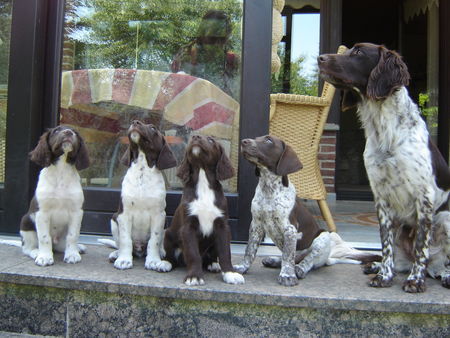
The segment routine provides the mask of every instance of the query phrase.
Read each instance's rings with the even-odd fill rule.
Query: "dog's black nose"
[[[324,54],[323,55],[319,55],[317,58],[317,62],[320,63],[326,62],[328,59],[328,55]]]
[[[241,145],[244,146],[249,145],[251,143],[251,139],[244,139],[241,141]]]
[[[132,125],[140,125],[143,123],[141,121],[137,120],[133,120],[132,123]]]
[[[201,139],[201,135],[192,135],[192,140],[200,140]]]
[[[75,133],[70,129],[66,129],[61,132],[65,135],[72,135]]]

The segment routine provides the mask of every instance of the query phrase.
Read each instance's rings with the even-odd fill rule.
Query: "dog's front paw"
[[[299,283],[298,278],[294,275],[295,276],[287,275],[281,275],[281,273],[278,277],[278,283],[284,286],[294,286],[298,284]]]
[[[35,260],[35,263],[40,266],[46,266],[53,265],[54,263],[53,255],[51,254],[46,254],[38,253],[38,254]]]
[[[245,282],[245,281],[244,277],[240,274],[236,272],[232,272],[230,271],[222,274],[223,276],[223,281],[229,284],[244,284]]]
[[[371,263],[366,263],[363,267],[363,273],[366,274],[377,274],[380,270],[380,263],[378,262],[373,262]]]
[[[168,272],[172,270],[172,265],[170,262],[163,260],[155,261],[157,260],[146,260],[145,264],[145,268],[147,269],[156,271],[161,272]]]
[[[402,288],[405,292],[412,293],[420,293],[425,292],[426,288],[424,279],[406,279],[404,283]]]
[[[186,284],[184,285],[191,286],[204,285],[205,283],[204,279],[200,277],[186,277],[184,283]]]
[[[77,251],[66,251],[65,254],[64,258],[64,262],[68,263],[73,264],[77,263],[81,261],[81,257],[79,252]]]
[[[129,269],[133,267],[132,259],[127,257],[119,257],[115,260],[114,265],[114,267],[121,270]]]
[[[393,278],[386,278],[382,275],[381,274],[377,274],[376,276],[372,278],[369,282],[369,286],[374,287],[391,287],[393,283]]]
[[[295,273],[298,279],[304,279],[306,276],[308,272],[305,268],[300,265],[296,265],[295,268]]]
[[[239,273],[241,274],[245,274],[248,270],[248,267],[244,266],[246,265],[240,264],[236,264],[238,265],[233,265],[234,270]]]
[[[211,263],[211,264],[207,266],[207,270],[211,272],[216,273],[220,272],[221,270],[219,263],[215,262]]]

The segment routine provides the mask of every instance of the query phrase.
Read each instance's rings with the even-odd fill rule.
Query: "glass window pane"
[[[12,8],[12,0],[10,1],[2,1],[0,4],[0,184],[4,184],[5,166],[6,133],[7,100],[8,86],[9,55],[10,51],[11,16]]]
[[[118,162],[127,147],[126,131],[132,119],[139,119],[156,125],[164,134],[180,163],[189,137],[193,132],[213,136],[222,143],[236,168],[238,156],[238,139],[241,43],[242,0],[206,1],[193,1],[188,0],[162,1],[133,0],[121,1],[93,0],[67,0],[66,5],[60,116],[60,123],[75,126],[87,141],[93,165],[81,173],[84,184],[90,186],[119,187],[126,168]],[[169,188],[176,189],[181,187],[175,168],[164,171]],[[236,177],[225,185],[229,191],[236,191]]]

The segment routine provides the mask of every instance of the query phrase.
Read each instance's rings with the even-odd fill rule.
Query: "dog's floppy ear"
[[[78,132],[75,131],[76,134],[80,143],[78,151],[75,158],[75,166],[77,170],[81,170],[85,169],[89,167],[90,163],[87,146],[86,146],[84,141],[82,137],[80,136]]]
[[[132,162],[137,158],[137,152],[133,150],[131,144],[129,144],[125,152],[121,158],[120,162],[124,165],[128,167],[130,167]]]
[[[391,51],[382,46],[380,48],[380,56],[378,64],[372,71],[369,77],[366,94],[368,98],[375,100],[385,98],[392,94],[395,90],[403,86],[407,86],[409,84],[410,76],[406,65],[401,58],[395,51]]]
[[[159,170],[168,169],[176,166],[177,162],[173,153],[171,149],[164,138],[163,136],[163,145],[156,162],[156,166]]]
[[[299,171],[303,166],[298,157],[292,148],[288,145],[283,142],[284,150],[278,162],[276,170],[276,175],[283,176]]]
[[[342,94],[341,109],[344,112],[357,106],[357,105],[360,100],[357,94],[352,91],[348,90],[344,90]]]
[[[217,164],[216,169],[216,176],[219,181],[225,180],[230,178],[234,176],[235,172],[231,162],[222,146],[219,144],[221,152],[221,156]]]
[[[190,176],[191,178],[192,171],[191,167],[187,159],[187,155],[186,153],[180,165],[177,170],[177,178],[178,176],[185,185],[189,180]]]
[[[48,131],[43,134],[42,134],[36,147],[29,153],[31,161],[39,165],[39,166],[46,167],[50,166],[52,162],[52,154],[48,140],[50,132],[51,131]]]

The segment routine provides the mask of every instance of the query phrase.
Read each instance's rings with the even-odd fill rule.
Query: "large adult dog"
[[[404,292],[425,292],[425,276],[427,271],[432,277],[440,277],[443,286],[450,287],[449,255],[450,251],[450,214],[448,210],[448,202],[450,183],[450,171],[442,156],[431,141],[425,124],[416,105],[411,99],[405,86],[409,83],[410,77],[407,67],[398,54],[382,46],[366,43],[359,43],[342,55],[326,54],[318,57],[320,73],[325,80],[344,90],[343,109],[357,105],[358,114],[365,131],[366,141],[364,160],[371,187],[374,194],[376,208],[380,226],[383,259],[381,264],[369,267],[366,272],[378,274],[369,282],[372,287],[391,287],[395,271],[411,271],[403,286]]]
[[[166,231],[164,240],[165,258],[174,266],[185,263],[187,267],[187,274],[184,280],[185,284],[191,286],[204,284],[203,267],[213,272],[222,271],[224,282],[231,284],[244,284],[244,277],[238,273],[234,272],[231,262],[230,244],[231,236],[228,221],[228,211],[227,202],[220,181],[231,178],[234,174],[234,170],[223,148],[214,138],[200,135],[193,135],[186,149],[185,156],[178,170],[177,176],[183,181],[183,194],[179,205],[176,210],[170,226]]]
[[[82,137],[74,130],[65,126],[58,126],[44,133],[41,137],[38,144],[30,154],[32,161],[44,168],[40,172],[36,190],[28,211],[22,218],[20,226],[20,232],[22,239],[22,249],[24,253],[34,259],[36,264],[40,266],[46,266],[54,264],[53,250],[65,253],[64,258],[65,263],[78,263],[81,259],[80,253],[84,252],[84,247],[77,243],[79,236],[83,212],[82,208],[84,197],[78,171],[86,168],[90,165],[87,150]]]
[[[129,167],[122,182],[121,198],[118,212],[114,214],[111,220],[111,230],[113,237],[113,245],[119,249],[112,252],[109,256],[110,261],[114,262],[115,268],[122,270],[132,268],[133,264],[133,255],[141,257],[146,255],[145,268],[158,271],[168,271],[171,267],[169,262],[161,260],[160,255],[164,233],[166,198],[166,189],[162,170],[175,167],[177,163],[175,158],[163,135],[151,124],[145,124],[138,120],[133,120],[128,130],[129,145],[122,158],[122,163]],[[108,241],[103,240],[102,243],[109,244]]]
[[[301,169],[302,165],[292,148],[276,137],[268,135],[252,139],[244,139],[241,143],[241,147],[244,157],[256,166],[256,174],[259,180],[251,206],[252,218],[248,243],[242,263],[234,266],[236,270],[245,274],[254,260],[259,244],[267,234],[282,252],[282,257],[268,257],[263,259],[263,263],[266,267],[281,268],[278,281],[281,285],[290,286],[298,284],[298,278],[304,278],[310,270],[326,265],[330,265],[338,263],[349,263],[358,264],[375,260],[380,256],[359,251],[352,248],[335,233],[331,233],[320,228],[311,214],[296,195],[295,187],[289,183],[288,175]]]

